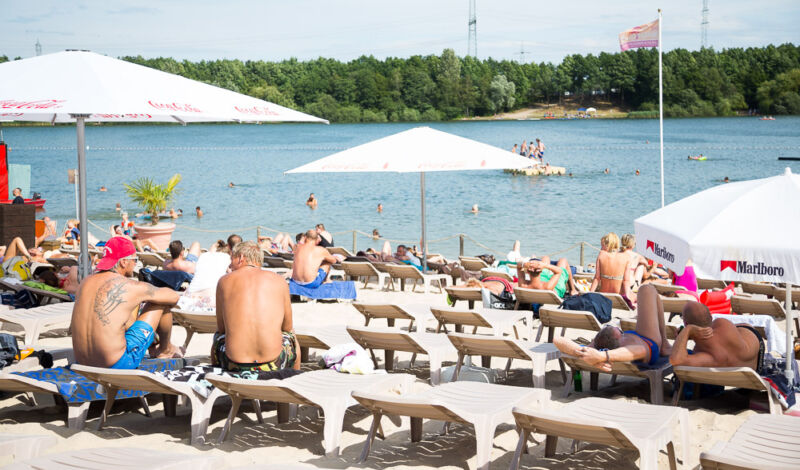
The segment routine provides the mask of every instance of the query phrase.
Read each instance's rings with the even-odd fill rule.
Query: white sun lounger
[[[538,408],[550,398],[550,390],[536,389],[472,382],[450,382],[415,394],[403,395],[369,393],[359,390],[353,391],[353,397],[373,414],[372,424],[360,458],[361,463],[366,461],[383,415],[406,416],[411,417],[411,441],[416,442],[422,439],[422,419],[428,419],[459,423],[473,426],[475,433],[477,469],[488,470],[494,436],[498,424],[513,422],[512,407],[519,405],[524,405]]]
[[[481,271],[482,269],[489,268],[489,266],[486,262],[481,259],[477,257],[459,256],[459,262],[463,268],[469,271]]]
[[[546,434],[545,457],[552,457],[555,453],[558,436],[620,448],[640,451],[639,468],[643,470],[657,470],[659,451],[666,446],[671,470],[677,467],[674,445],[676,438],[680,438],[683,462],[687,453],[689,432],[688,410],[681,408],[634,403],[600,398],[585,398],[570,403],[556,410],[539,410],[526,407],[515,407],[513,411],[520,434],[516,451],[510,469],[518,469],[523,452],[531,433]],[[681,436],[674,436],[673,429],[678,424]]]
[[[788,470],[797,469],[800,461],[800,419],[793,416],[751,415],[739,428],[728,442],[717,442],[711,450],[700,453],[700,466],[705,470],[739,470],[744,469],[767,470]]]
[[[674,292],[686,290],[683,286],[676,285],[670,284],[654,283],[650,283],[657,291],[661,295],[665,295],[671,293],[669,292]]]
[[[162,269],[166,260],[161,256],[155,253],[147,252],[137,252],[137,257],[142,263],[144,267],[152,267],[156,269]]]
[[[773,398],[770,386],[752,369],[748,367],[703,367],[675,366],[674,372],[679,381],[679,388],[673,396],[673,406],[678,404],[686,382],[697,384],[708,384],[726,387],[742,388],[766,392],[771,415],[781,415],[783,406]]]
[[[506,370],[510,368],[511,360],[516,359],[531,361],[533,387],[540,388],[545,388],[545,377],[546,363],[552,360],[558,360],[561,356],[560,351],[552,344],[518,340],[507,337],[496,337],[473,335],[458,333],[450,333],[446,335],[458,352],[458,359],[453,378],[453,382],[457,380],[461,369],[464,357],[475,355],[491,357],[503,357],[509,359]],[[566,380],[564,365],[560,361],[562,379]]]
[[[547,343],[553,343],[556,328],[561,328],[561,335],[563,337],[568,327],[570,328],[593,331],[600,331],[602,326],[593,313],[586,311],[581,311],[565,309],[561,309],[551,305],[542,305],[539,310],[540,326],[537,333],[536,342],[540,341],[544,328],[549,327]]]
[[[357,279],[364,278],[364,288],[366,288],[370,279],[375,276],[378,281],[378,287],[383,290],[388,289],[388,285],[391,280],[391,276],[386,272],[382,272],[378,270],[369,262],[351,262],[345,261],[341,263],[343,272],[348,276]]]
[[[597,292],[612,301],[612,309],[624,311],[633,311],[628,305],[620,294],[615,293]]]
[[[339,255],[345,257],[345,258],[355,256],[350,252],[346,249],[342,247],[338,246],[329,246],[331,247],[326,247],[326,248],[331,255]]]
[[[520,304],[532,304],[553,305],[560,306],[563,300],[555,292],[551,290],[533,289],[529,288],[515,287],[514,290],[516,301],[515,309],[519,309]]]
[[[24,343],[29,344],[35,344],[38,340],[41,333],[55,326],[65,326],[70,324],[74,303],[61,302],[28,309],[4,309],[0,306],[0,322],[7,322],[21,325],[25,332],[24,337]]]
[[[47,449],[56,445],[58,441],[56,436],[34,435],[0,434],[0,455],[4,456],[0,460],[2,462],[3,458],[8,459],[12,462],[30,459],[39,456]]]
[[[356,343],[368,350],[381,349],[385,351],[385,369],[390,372],[394,368],[394,351],[402,351],[414,354],[412,358],[412,364],[416,354],[425,354],[429,357],[430,376],[431,384],[436,385],[440,384],[442,364],[445,356],[449,354],[455,355],[456,351],[446,336],[432,333],[411,333],[395,328],[368,328],[348,327],[347,330]],[[377,363],[373,353],[373,361]]]
[[[742,314],[758,314],[769,315],[777,319],[784,319],[786,315],[783,305],[777,299],[759,299],[734,295],[731,299],[731,305],[733,313]]]
[[[386,268],[392,279],[398,279],[400,282],[400,290],[404,291],[406,280],[412,280],[412,292],[415,291],[417,283],[420,282],[423,284],[423,292],[427,294],[431,284],[435,283],[441,294],[443,287],[447,287],[447,280],[450,276],[443,274],[435,274],[423,273],[413,265],[404,265],[387,264]],[[390,285],[393,289],[394,284]]]
[[[0,391],[15,393],[24,393],[29,394],[36,393],[49,394],[55,397],[59,396],[58,388],[55,384],[11,373],[0,373]],[[87,401],[78,403],[67,403],[67,425],[69,429],[81,430],[84,426],[91,402]]]
[[[394,326],[395,320],[409,320],[408,329],[410,332],[416,322],[418,331],[425,331],[425,326],[427,322],[434,319],[430,307],[426,304],[376,304],[352,303],[353,307],[357,309],[365,318],[365,326],[368,326],[371,320],[377,318],[381,318],[386,319],[389,327]],[[419,330],[421,324],[422,330]]]
[[[458,301],[468,301],[468,309],[473,309],[476,301],[482,303],[482,298],[481,289],[476,287],[446,287],[445,290],[453,301],[453,306]]]
[[[383,374],[357,375],[341,373],[331,370],[319,370],[300,374],[283,380],[268,380],[264,381],[240,379],[209,374],[205,379],[232,397],[232,407],[225,425],[219,437],[219,442],[223,442],[231,427],[243,399],[254,399],[318,407],[322,409],[325,421],[323,431],[325,454],[331,456],[338,455],[343,422],[346,410],[357,403],[351,395],[354,390],[371,391],[408,390],[414,382],[414,376],[407,374]]]
[[[533,320],[531,311],[491,309],[480,307],[476,309],[466,310],[447,307],[441,308],[430,307],[429,309],[438,322],[437,333],[443,330],[446,332],[446,324],[454,324],[458,333],[463,326],[473,326],[472,335],[476,333],[478,327],[489,328],[494,336],[500,336],[513,331],[515,338],[520,338],[516,324],[521,321],[525,324],[524,332],[529,340],[532,336],[532,326]]]
[[[4,470],[70,470],[74,469],[89,470],[187,470],[215,470],[221,467],[223,458],[201,454],[194,454],[170,453],[158,451],[148,448],[105,447],[96,449],[84,449],[63,453],[53,454],[17,463],[4,467]]]
[[[590,373],[590,390],[597,390],[598,384],[599,373],[605,373],[612,374],[612,384],[616,383],[616,376],[627,376],[647,379],[650,387],[650,402],[657,405],[663,404],[663,384],[664,378],[672,373],[673,367],[665,357],[660,364],[651,368],[639,368],[636,364],[629,362],[612,362],[612,370],[608,372],[592,366],[588,364],[584,361],[576,357],[564,354],[561,359],[570,367],[572,372],[577,371],[585,371]],[[564,397],[568,396],[572,389],[573,383],[573,374],[569,373],[564,389]]]
[[[218,325],[215,312],[205,312],[182,310],[174,307],[171,311],[173,315],[173,321],[186,329],[186,338],[183,344],[183,348],[186,349],[190,341],[195,333],[216,333]]]
[[[729,283],[725,281],[699,278],[697,278],[698,289],[705,290],[721,289],[725,289]]]
[[[194,391],[187,382],[178,382],[169,380],[161,375],[141,370],[122,370],[92,367],[74,364],[72,370],[105,387],[107,397],[104,409],[97,426],[98,431],[104,425],[116,397],[116,392],[121,389],[138,390],[165,395],[164,400],[165,415],[170,416],[174,415],[178,396],[184,396],[188,398],[192,406],[191,425],[191,444],[203,443],[214,402],[225,393],[216,388],[212,390],[208,397],[203,397]]]
[[[753,282],[748,282],[742,281],[740,284],[743,292],[751,294],[758,294],[768,296],[772,296],[775,288],[774,284],[769,283]]]
[[[352,338],[348,333],[345,326],[341,325],[319,326],[315,326],[295,325],[295,336],[300,346],[302,360],[307,361],[309,349],[316,349],[327,350],[339,344],[345,344],[354,342]]]

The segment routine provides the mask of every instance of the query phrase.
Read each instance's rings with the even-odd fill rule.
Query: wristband
[[[606,357],[606,359],[609,364],[611,363],[608,350],[605,351]]]

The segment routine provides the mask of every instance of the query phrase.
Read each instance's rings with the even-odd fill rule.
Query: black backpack
[[[590,292],[579,295],[566,297],[562,303],[560,308],[565,309],[591,312],[601,324],[606,323],[611,320],[612,305],[612,301],[599,293]]]
[[[20,352],[19,346],[16,337],[10,334],[0,333],[0,369],[1,369],[13,363]]]

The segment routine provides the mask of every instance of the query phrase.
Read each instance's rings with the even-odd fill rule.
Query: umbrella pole
[[[794,344],[792,338],[793,319],[792,302],[792,283],[786,281],[785,285],[786,293],[785,303],[786,323],[785,331],[786,333],[786,343],[787,347],[785,371],[785,375],[789,384],[793,384],[794,373],[791,365],[794,358]]]
[[[420,243],[421,243],[421,249],[423,254],[422,265],[424,274],[427,270],[427,256],[426,223],[425,187],[425,172],[420,172],[421,201],[421,225],[422,235]]]
[[[86,173],[85,119],[88,115],[79,114],[71,116],[76,118],[78,160],[79,209],[80,237],[79,271],[78,269],[79,281],[90,275],[90,266],[88,254],[88,227],[87,204]]]

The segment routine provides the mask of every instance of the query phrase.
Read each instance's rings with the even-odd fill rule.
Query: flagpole
[[[663,89],[662,66],[662,14],[661,9],[658,9],[659,18],[658,31],[658,55],[659,77],[659,118],[660,140],[660,150],[661,188],[661,207],[664,207],[665,203],[664,186],[664,150],[663,127]]]

